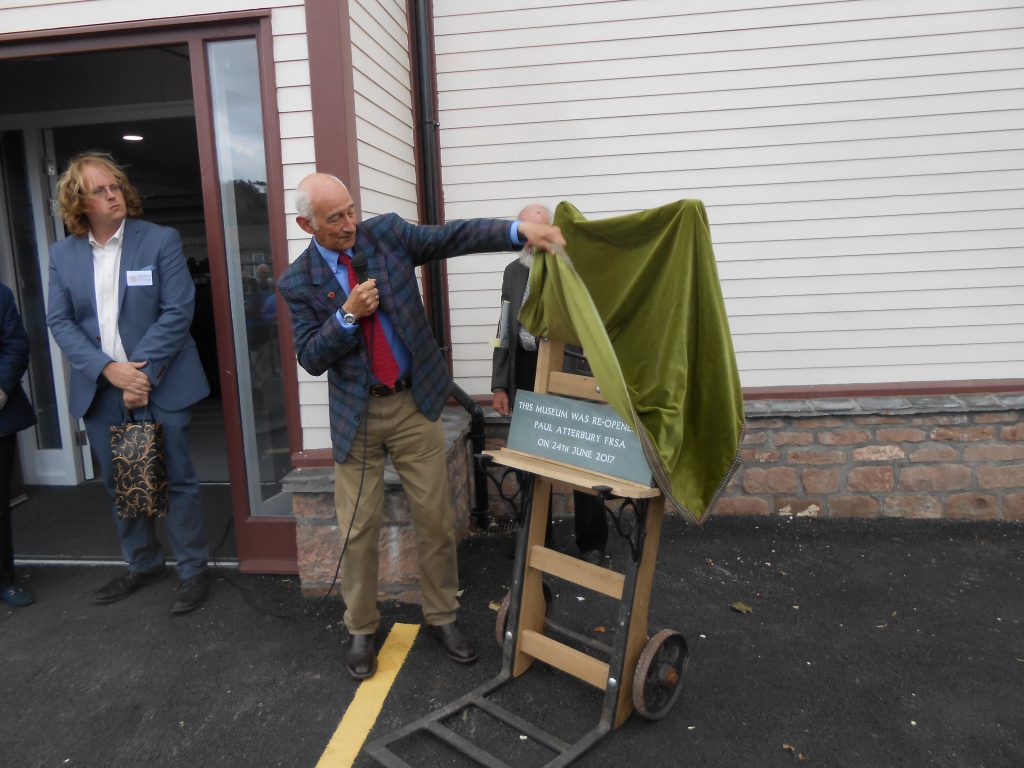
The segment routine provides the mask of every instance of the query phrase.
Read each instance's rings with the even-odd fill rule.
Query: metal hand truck
[[[687,645],[681,634],[667,628],[648,637],[648,611],[665,503],[660,490],[505,448],[478,457],[486,464],[499,464],[525,477],[524,517],[518,534],[512,586],[497,614],[496,637],[504,646],[500,674],[460,698],[367,745],[366,752],[387,768],[410,768],[390,747],[415,733],[427,733],[483,766],[504,767],[509,764],[444,725],[464,710],[475,707],[549,749],[555,756],[544,768],[568,765],[627,719],[634,709],[650,720],[662,719],[678,698],[687,659]],[[499,705],[489,697],[527,671],[538,660],[605,692],[598,723],[578,740],[570,743]],[[629,563],[622,574],[544,547],[552,481],[600,496],[617,532],[629,542]],[[547,619],[550,592],[543,580],[545,573],[620,601],[615,636],[610,646]],[[593,400],[601,399],[593,378],[561,373],[562,344],[544,340],[540,346],[536,391],[570,395]],[[606,502],[621,499],[614,511]],[[579,645],[609,660],[578,649]],[[555,639],[554,635],[569,640],[573,645]]]

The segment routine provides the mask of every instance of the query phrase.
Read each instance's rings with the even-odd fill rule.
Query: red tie
[[[393,388],[399,377],[400,370],[382,326],[375,313],[362,319],[359,324],[363,334],[364,341],[371,356],[371,370],[374,376],[380,383]],[[347,253],[341,253],[337,264],[346,268],[349,280],[350,292],[359,283],[350,258]]]

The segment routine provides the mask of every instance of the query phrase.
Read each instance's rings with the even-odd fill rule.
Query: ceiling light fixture
[[[130,141],[135,142],[143,140],[143,136],[136,134],[127,134],[122,137],[124,141]]]

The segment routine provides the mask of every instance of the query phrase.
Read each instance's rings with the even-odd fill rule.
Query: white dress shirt
[[[95,295],[102,351],[116,362],[127,362],[128,358],[121,341],[118,325],[119,303],[119,285],[120,263],[125,223],[123,220],[120,229],[102,246],[95,239],[91,230],[88,237],[93,254],[94,264]]]

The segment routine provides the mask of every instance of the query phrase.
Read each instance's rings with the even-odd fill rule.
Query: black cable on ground
[[[295,620],[309,616],[319,612],[336,585],[341,566],[360,504],[365,477],[368,448],[368,403],[363,422],[363,452],[360,482],[353,511],[331,583],[314,607],[303,611],[287,613],[280,613],[257,605],[251,598],[249,590],[228,576],[226,571],[220,567],[216,554],[224,544],[233,525],[233,515],[229,517],[228,523],[220,540],[211,553],[213,564],[223,580],[240,592],[245,602],[256,611],[273,617],[288,620]],[[371,337],[371,354],[372,352],[372,335]]]

